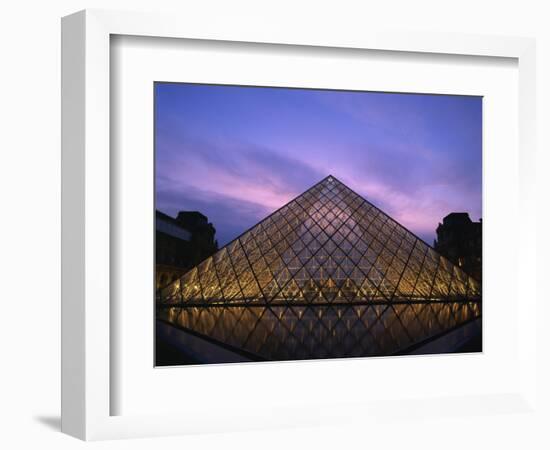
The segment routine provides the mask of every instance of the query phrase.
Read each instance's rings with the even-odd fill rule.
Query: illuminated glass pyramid
[[[263,220],[161,291],[159,301],[166,305],[266,305],[404,303],[481,300],[480,284],[401,225],[332,176],[328,176],[305,192]]]

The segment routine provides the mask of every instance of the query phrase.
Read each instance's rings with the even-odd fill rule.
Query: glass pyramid
[[[216,306],[274,305],[359,304],[476,301],[481,299],[480,284],[386,214],[332,176],[328,176],[263,220],[161,291],[159,300],[162,305]]]

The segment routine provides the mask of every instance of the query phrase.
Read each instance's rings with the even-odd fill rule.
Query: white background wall
[[[59,433],[60,295],[60,17],[84,8],[148,10],[173,10],[196,15],[198,20],[206,20],[213,14],[226,16],[230,22],[245,15],[249,21],[259,16],[266,16],[285,27],[288,22],[317,27],[364,27],[386,25],[391,29],[470,32],[474,33],[531,36],[538,38],[539,158],[539,179],[540,233],[539,276],[549,275],[540,255],[549,253],[548,239],[543,233],[549,224],[548,191],[550,100],[550,14],[543,1],[465,0],[452,2],[424,0],[406,1],[269,1],[154,1],[127,0],[49,1],[13,0],[0,6],[0,40],[2,63],[0,70],[0,187],[3,215],[0,224],[1,303],[0,326],[1,359],[0,384],[0,446],[4,448],[78,448],[85,444]],[[422,447],[455,448],[544,448],[544,443],[536,438],[535,430],[545,426],[528,418],[503,415],[490,419],[481,430],[462,418],[438,420],[425,424],[413,418],[404,421],[399,429],[381,427],[376,437],[359,429],[332,428],[173,438],[95,443],[94,448],[149,448],[155,446],[198,448],[275,448],[367,446],[375,441],[390,448],[399,446],[409,448],[414,443]],[[545,344],[540,346],[539,355],[548,354],[549,332],[542,328],[539,333]],[[543,373],[548,375],[548,363],[541,358]]]

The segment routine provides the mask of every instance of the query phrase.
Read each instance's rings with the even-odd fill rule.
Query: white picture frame
[[[64,17],[62,24],[62,177],[62,431],[85,440],[153,436],[198,432],[257,428],[265,426],[266,412],[251,417],[236,412],[230,421],[204,415],[158,414],[112,415],[111,398],[115,387],[111,378],[111,337],[115,331],[110,309],[111,285],[110,273],[111,249],[111,185],[116,174],[110,170],[111,129],[110,116],[111,94],[110,90],[111,36],[138,36],[232,42],[295,45],[303,48],[360,49],[383,51],[512,58],[518,61],[519,91],[519,166],[518,211],[522,217],[518,231],[523,236],[516,255],[518,283],[529,281],[535,262],[536,237],[527,231],[535,228],[533,184],[535,140],[535,43],[533,39],[436,33],[405,33],[371,30],[324,31],[317,33],[303,29],[281,29],[266,23],[253,23],[235,28],[229,23],[195,23],[192,17],[176,17],[168,15],[89,10]],[[529,313],[519,313],[517,319],[520,368],[517,383],[509,390],[489,395],[477,394],[462,398],[438,398],[429,400],[441,410],[467,416],[472,405],[490,415],[506,408],[518,413],[536,411],[536,334],[535,321],[536,295],[534,283],[525,283],[525,308]],[[334,405],[329,412],[315,413],[319,405],[308,404],[292,409],[277,405],[277,417],[269,426],[305,425],[352,417],[371,417],[382,410],[389,420],[398,420],[389,401],[370,405],[363,402]],[[411,400],[407,407],[412,414],[423,408],[421,400]],[[266,365],[264,371],[276,370],[274,366]]]

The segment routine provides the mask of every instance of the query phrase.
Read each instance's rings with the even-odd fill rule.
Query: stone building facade
[[[156,262],[156,286],[157,290],[169,284],[178,278],[201,261],[217,251],[217,243],[215,239],[215,229],[206,216],[196,211],[180,211],[175,219],[157,209],[156,214],[156,240],[155,244]]]
[[[449,259],[460,267],[467,273],[481,281],[482,277],[482,221],[476,222],[471,220],[468,213],[454,212],[445,217],[442,222],[437,226],[437,239],[434,243],[435,250]]]

